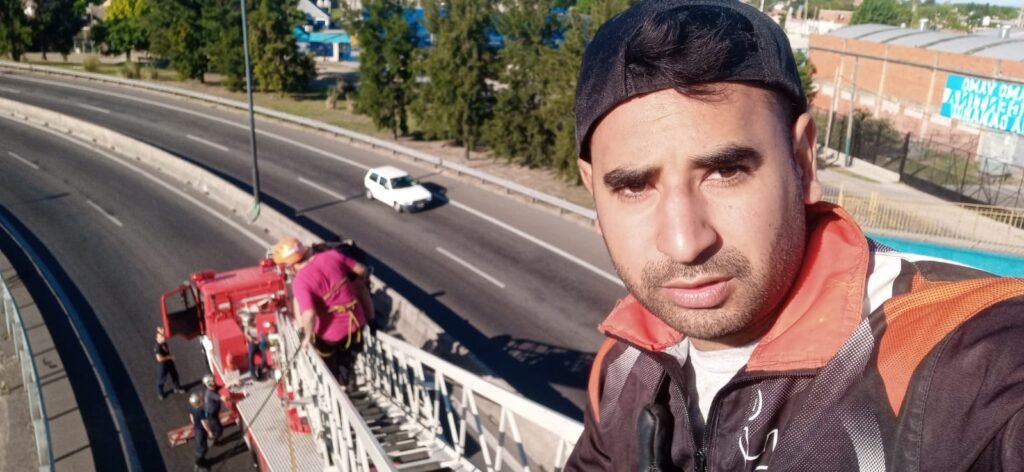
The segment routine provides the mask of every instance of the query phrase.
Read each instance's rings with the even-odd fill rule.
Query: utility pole
[[[832,98],[827,122],[824,146],[826,152],[828,152],[830,144],[830,140],[833,127],[833,122],[838,99],[841,92],[842,75],[844,62],[841,55],[840,62],[837,67],[834,79]]]
[[[260,186],[256,137],[254,117],[253,94],[253,89],[249,48],[248,37],[247,19],[246,14],[247,7],[246,0],[240,0],[244,57],[244,61],[246,76],[246,85],[250,126],[251,149],[253,162],[253,194],[254,200],[252,209],[250,211],[250,219],[253,223],[257,220],[260,214]]]
[[[856,83],[858,63],[858,57],[854,55],[854,61],[851,82],[852,89],[851,90],[850,108],[847,120],[846,141],[844,145],[845,161],[845,167],[848,167],[852,165],[852,157],[851,153],[852,149],[852,137],[855,114],[857,83]]]

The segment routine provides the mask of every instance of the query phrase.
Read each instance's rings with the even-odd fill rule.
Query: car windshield
[[[400,177],[391,179],[391,189],[398,189],[410,187],[415,185],[418,183],[412,177],[408,176],[404,176]]]

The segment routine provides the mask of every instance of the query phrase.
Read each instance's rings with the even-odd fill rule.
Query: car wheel
[[[393,205],[393,207],[394,211],[400,213],[402,212],[402,209],[401,205],[397,202],[396,201]]]
[[[366,198],[371,200],[374,198],[373,195],[372,190],[371,190],[368,188],[367,187],[366,194]]]

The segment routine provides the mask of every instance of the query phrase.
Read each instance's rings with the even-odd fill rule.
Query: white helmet
[[[189,397],[188,401],[193,408],[198,408],[201,404],[202,403],[200,395],[196,393],[192,393]]]
[[[204,375],[202,379],[202,383],[207,387],[212,387],[215,385],[215,381],[213,376],[209,374],[205,375]]]

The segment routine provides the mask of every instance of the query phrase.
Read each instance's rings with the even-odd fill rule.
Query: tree
[[[263,91],[296,92],[305,88],[315,76],[315,66],[310,55],[299,52],[292,30],[305,22],[301,13],[290,0],[259,0],[259,6],[248,15],[250,52],[252,59],[254,81]]]
[[[73,0],[38,0],[35,16],[32,21],[34,33],[34,43],[35,49],[41,51],[43,59],[46,60],[48,51],[58,52],[66,59],[73,47],[74,37],[82,27],[82,21],[73,14]]]
[[[347,12],[347,24],[360,40],[360,80],[357,96],[358,111],[370,115],[377,127],[390,129],[394,137],[408,133],[408,108],[413,96],[414,77],[413,66],[416,39],[415,32],[404,15],[412,5],[403,0],[373,0],[363,2],[362,11],[354,10]]]
[[[147,14],[148,6],[146,0],[113,0],[106,10],[105,25],[106,34],[104,39],[108,47],[107,53],[116,54],[124,53],[128,62],[131,62],[131,51],[136,50],[143,50],[148,48],[148,35],[146,31],[143,17]]]
[[[554,43],[561,21],[558,17],[551,15],[551,1],[511,0],[502,3],[503,11],[497,23],[497,29],[505,36],[505,46],[498,54],[499,71],[496,80],[505,86],[497,91],[493,118],[487,125],[485,132],[486,140],[496,155],[533,167],[551,167],[556,135],[541,115],[541,111],[548,100],[547,92],[550,56],[554,51]]]
[[[203,28],[195,26],[201,24],[203,4],[199,0],[162,0],[153,4],[143,23],[149,31],[150,52],[168,59],[172,68],[176,70],[182,78],[204,80],[204,75],[208,68],[209,62],[206,51],[207,36]]]
[[[910,21],[910,12],[906,7],[898,3],[897,0],[865,0],[862,4],[854,10],[851,20],[851,24],[864,24],[871,23],[891,25],[899,25]]]
[[[492,66],[494,52],[489,48],[487,36],[492,12],[491,2],[487,0],[465,0],[449,3],[446,8],[441,7],[441,0],[425,0],[424,8],[428,29],[434,33],[435,41],[423,63],[422,71],[429,80],[422,90],[414,112],[427,131],[445,138],[454,140],[465,147],[466,159],[480,140],[483,127],[490,115],[492,103],[492,92],[487,80],[493,77]]]
[[[0,55],[9,55],[15,61],[19,61],[31,42],[32,32],[30,24],[24,13],[23,6],[21,0],[0,0]]]
[[[808,104],[812,103],[816,94],[816,90],[813,81],[813,76],[817,71],[815,66],[810,61],[805,51],[800,51],[796,51],[794,55],[800,77],[802,87],[806,96]]]
[[[203,52],[208,56],[210,70],[218,72],[224,76],[222,84],[225,88],[231,91],[240,91],[245,89],[245,74],[241,25],[241,15],[239,2],[235,0],[204,0],[200,25],[206,39]]]

